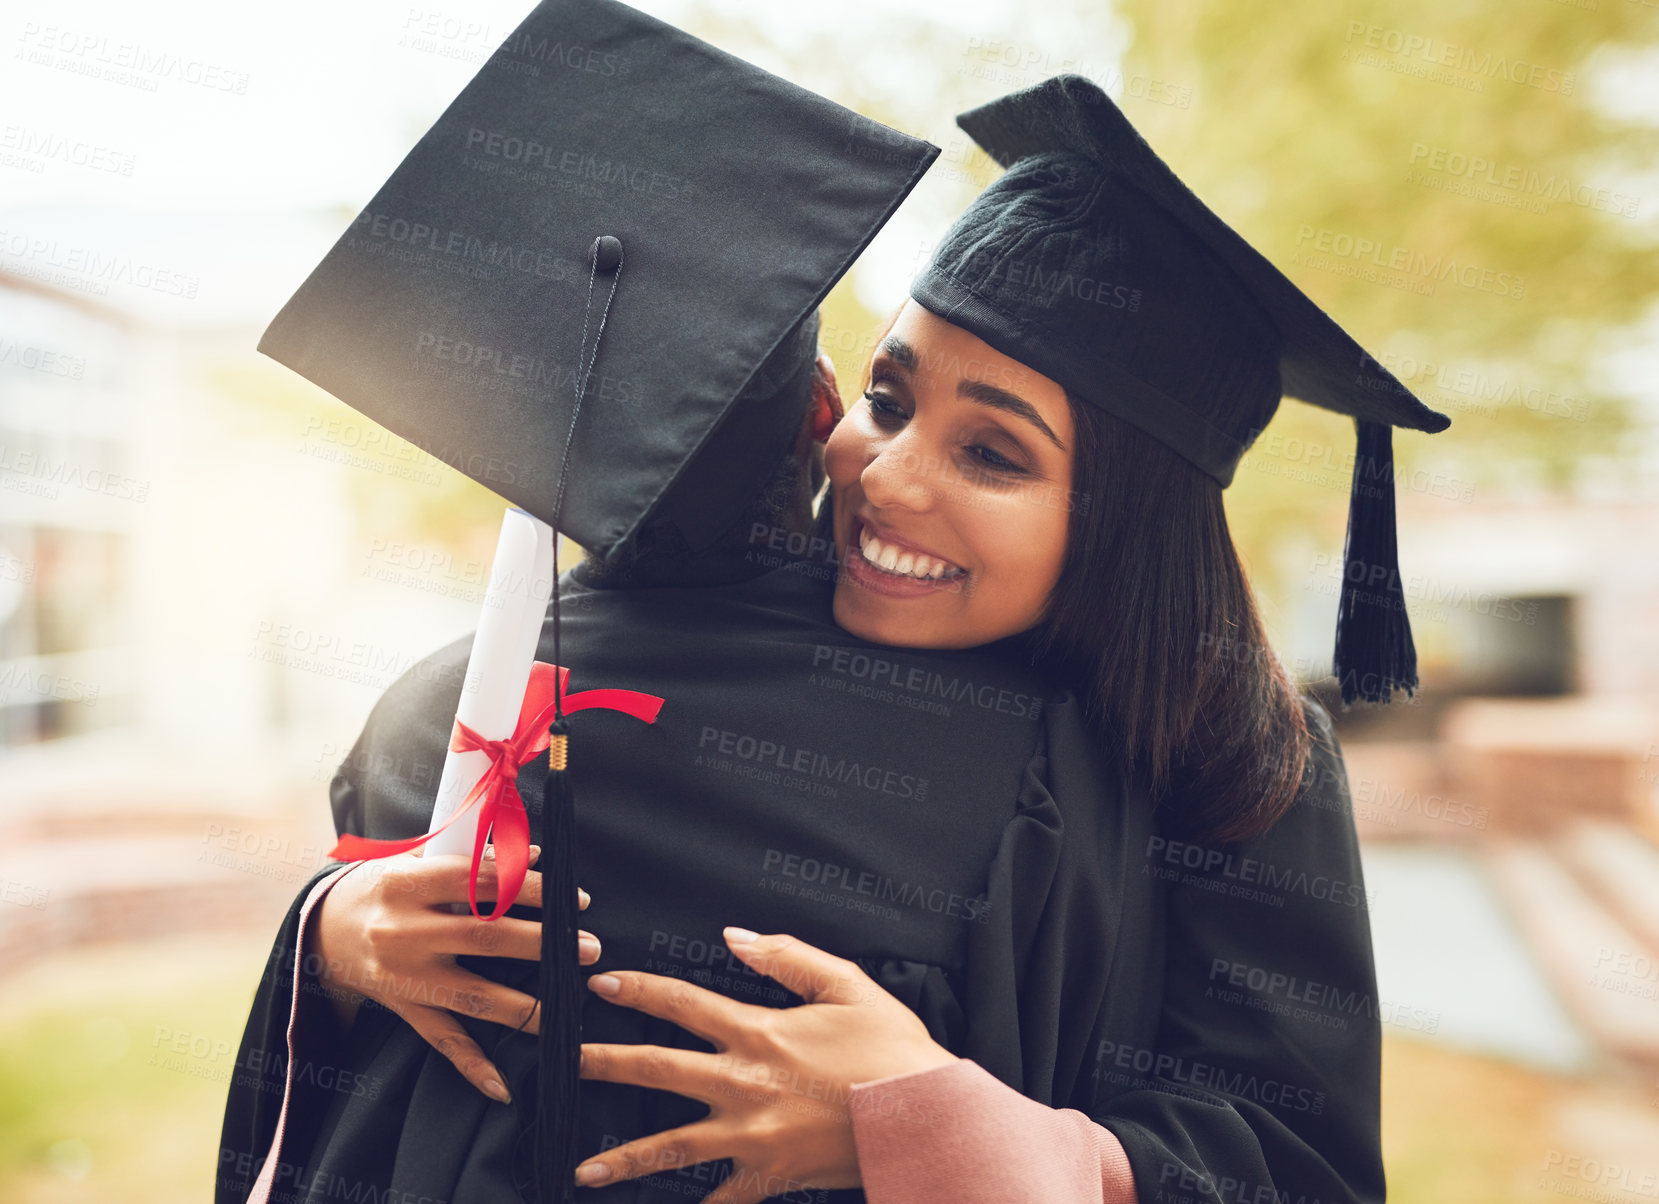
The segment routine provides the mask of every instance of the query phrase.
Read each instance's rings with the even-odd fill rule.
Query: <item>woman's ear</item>
[[[833,363],[821,349],[817,357],[812,388],[811,428],[813,441],[820,443],[827,441],[836,424],[843,416],[844,410],[836,379]]]

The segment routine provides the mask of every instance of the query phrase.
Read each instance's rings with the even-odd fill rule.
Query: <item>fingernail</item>
[[[499,1079],[492,1078],[486,1080],[484,1085],[486,1093],[492,1098],[504,1104],[511,1104],[511,1098],[505,1086]]]
[[[579,903],[584,908],[591,903],[591,896],[579,886],[577,889]]]
[[[745,928],[733,926],[727,926],[723,931],[729,945],[734,947],[747,945],[758,939],[758,934]]]
[[[541,850],[540,845],[530,844],[528,854],[529,861],[533,862],[538,857]]]
[[[481,860],[495,860],[495,848],[492,844],[485,847]]]
[[[590,977],[587,981],[590,988],[602,995],[609,996],[614,995],[620,990],[621,980],[610,974],[600,974]]]
[[[596,959],[600,955],[601,947],[598,939],[589,935],[583,934],[578,939],[579,951],[585,956]]]
[[[581,1164],[576,1170],[576,1182],[581,1185],[590,1185],[602,1182],[609,1178],[611,1174],[610,1168],[602,1162]]]

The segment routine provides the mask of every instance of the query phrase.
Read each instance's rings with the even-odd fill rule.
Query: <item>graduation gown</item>
[[[855,962],[920,1016],[935,1039],[1033,1100],[1086,1112],[1123,1143],[1142,1199],[1267,1199],[1274,1190],[1321,1201],[1380,1200],[1380,1035],[1369,933],[1347,782],[1328,715],[1309,699],[1309,720],[1323,736],[1298,803],[1272,831],[1252,841],[1201,849],[1163,836],[1144,788],[1088,728],[1075,695],[1031,669],[1018,640],[952,653],[867,645],[834,626],[824,566],[795,561],[759,574],[739,556],[700,583],[590,589],[577,569],[562,582],[562,652],[575,690],[605,686],[646,691],[667,699],[654,726],[605,710],[571,716],[579,882],[594,898],[581,923],[600,936],[605,953],[589,973],[624,967],[680,976],[750,1003],[790,1007],[800,999],[729,957],[720,932],[726,923],[792,934]],[[281,1199],[505,1200],[528,1177],[524,1078],[534,1063],[534,1038],[463,1017],[515,1092],[510,1108],[487,1100],[389,1010],[365,1002],[347,1035],[336,1032],[326,1000],[292,983],[300,900],[282,925],[253,1006],[226,1108],[216,1201],[242,1201],[269,1149],[286,1077],[285,1036],[291,1020],[305,1032],[276,1179]],[[384,838],[424,832],[471,644],[466,636],[413,667],[384,694],[330,788],[337,830]],[[655,1090],[583,1080],[579,1146],[582,1156],[704,1116],[702,1103]],[[583,1040],[712,1048],[674,1025],[583,993]],[[575,1192],[580,1199],[652,1202],[706,1195],[731,1165],[725,1160]],[[470,969],[533,990],[533,964],[468,956]],[[518,776],[538,838],[541,766]],[[857,1189],[790,1193],[829,1204],[863,1200]],[[553,660],[548,626],[537,659]]]

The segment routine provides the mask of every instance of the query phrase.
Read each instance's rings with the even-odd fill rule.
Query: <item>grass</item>
[[[1489,1057],[1448,1050],[1385,1030],[1383,1054],[1383,1136],[1388,1199],[1392,1204],[1515,1204],[1557,1198],[1537,1186],[1544,1151],[1551,1145],[1552,1110],[1564,1091],[1573,1090],[1568,1081]]]
[[[10,1204],[178,1204],[211,1200],[214,1166],[227,1084],[251,998],[269,948],[263,938],[231,939],[218,936],[79,950],[44,960],[8,977],[0,993],[0,1199]]]

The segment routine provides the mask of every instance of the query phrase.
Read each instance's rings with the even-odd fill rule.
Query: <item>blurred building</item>
[[[151,215],[43,210],[8,214],[0,256],[0,905],[0,965],[71,943],[206,925],[268,925],[333,844],[326,787],[377,697],[413,662],[475,626],[478,600],[429,569],[439,550],[422,557],[418,571],[361,538],[353,517],[353,487],[408,468],[408,457],[351,447],[365,428],[318,422],[326,397],[258,390],[280,373],[254,351],[264,325],[340,231],[340,213]]]
[[[130,316],[81,295],[0,273],[0,466],[0,745],[17,745],[134,721],[137,647],[133,590],[133,545],[150,485],[135,474],[146,424],[142,422],[167,373],[164,350],[142,336]]]
[[[1401,1000],[1436,1018],[1435,1039],[1557,1069],[1652,1078],[1659,1070],[1659,552],[1659,500],[1647,497],[1434,502],[1415,495],[1401,500],[1402,579],[1420,658],[1422,689],[1415,700],[1337,715],[1366,862],[1379,974]],[[1308,629],[1331,631],[1333,590],[1314,590]]]

